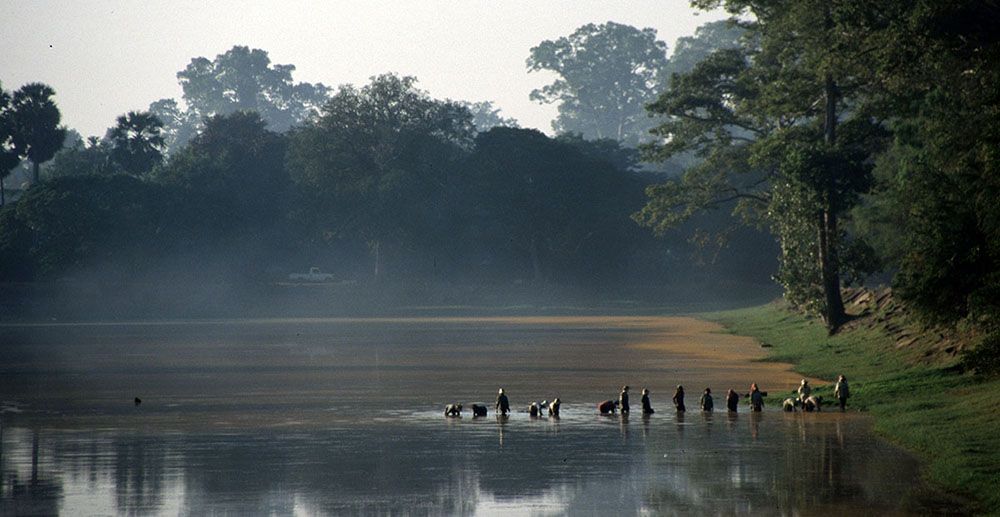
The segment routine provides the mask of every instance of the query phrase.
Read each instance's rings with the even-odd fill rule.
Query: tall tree
[[[459,104],[466,108],[472,114],[473,120],[473,124],[478,132],[485,132],[495,127],[520,127],[517,119],[505,117],[501,115],[501,109],[496,107],[491,101],[481,101],[479,102],[460,102]]]
[[[179,152],[175,154],[160,172],[159,179],[166,183],[182,186],[204,211],[203,216],[213,219],[212,227],[221,235],[246,234],[258,235],[275,224],[286,207],[282,202],[290,182],[285,168],[286,140],[284,136],[266,129],[266,124],[258,113],[247,111],[242,111],[224,115],[217,115],[207,119],[204,130]]]
[[[644,106],[654,99],[665,83],[663,73],[667,65],[666,44],[656,39],[656,31],[650,28],[640,29],[627,25],[609,22],[600,25],[590,24],[580,27],[570,35],[553,41],[547,40],[532,48],[526,63],[529,71],[550,71],[559,76],[554,82],[531,93],[531,99],[543,103],[558,103],[559,115],[552,125],[556,133],[575,132],[589,139],[611,138],[633,146],[645,138],[647,130],[654,125],[645,112]]]
[[[720,20],[713,22],[705,23],[697,28],[692,36],[679,37],[676,41],[667,68],[668,75],[688,73],[699,63],[718,50],[739,48],[745,45],[744,39],[748,36],[747,31],[732,20]]]
[[[272,131],[283,132],[314,117],[329,96],[330,88],[320,83],[293,82],[292,75],[296,66],[289,64],[272,64],[267,51],[243,46],[235,46],[211,60],[205,57],[196,57],[176,75],[183,90],[184,109],[173,99],[161,99],[151,104],[148,110],[164,121],[169,153],[175,152],[201,129],[204,119],[213,115],[233,113],[239,111],[257,111]]]
[[[6,196],[4,182],[7,175],[20,163],[21,159],[17,149],[15,148],[13,138],[15,129],[10,95],[2,89],[2,84],[0,84],[0,206],[4,205]]]
[[[870,186],[870,156],[875,152],[882,132],[879,125],[857,103],[857,96],[868,79],[866,70],[848,54],[834,51],[848,44],[853,35],[844,30],[851,11],[822,0],[796,1],[702,0],[694,3],[707,9],[723,6],[738,16],[752,33],[752,45],[739,50],[719,50],[688,73],[678,77],[650,109],[671,117],[654,131],[661,140],[646,148],[651,159],[664,159],[681,152],[693,152],[704,158],[704,162],[687,170],[680,180],[649,189],[650,201],[636,219],[661,231],[691,217],[696,212],[738,201],[737,210],[762,215],[782,244],[779,279],[790,302],[821,315],[832,333],[845,319],[840,287],[843,275],[868,268],[864,244],[849,239],[839,221]]]
[[[12,97],[13,123],[13,146],[21,156],[31,161],[33,168],[33,181],[36,185],[39,181],[39,165],[49,160],[62,148],[67,130],[59,125],[61,115],[52,97],[56,94],[52,88],[41,83],[30,83],[17,90]]]
[[[147,173],[162,162],[165,145],[165,141],[161,133],[163,124],[156,116],[149,112],[141,112],[132,111],[118,117],[115,125],[109,132],[111,151],[110,157],[122,167],[124,171],[132,175],[137,176]]]
[[[201,116],[192,109],[186,109],[174,99],[168,98],[155,101],[149,105],[148,111],[163,122],[161,133],[164,139],[165,147],[165,153],[169,155],[179,150],[197,135],[202,123]]]
[[[211,61],[203,57],[194,58],[186,68],[176,75],[183,89],[185,102],[202,116],[231,113],[237,111],[257,111],[274,131],[282,132],[294,125],[300,124],[314,115],[326,100],[329,89],[320,83],[293,83],[292,76],[295,66],[286,64],[271,64],[267,51],[241,46],[236,46]]]
[[[637,243],[628,215],[628,206],[641,203],[641,185],[627,170],[619,169],[609,158],[614,154],[606,152],[606,142],[595,143],[587,150],[587,142],[551,139],[536,130],[499,127],[479,135],[476,140],[476,149],[469,159],[469,172],[475,185],[473,196],[476,204],[472,223],[483,230],[479,237],[498,256],[510,256],[516,271],[529,274],[534,281],[541,283],[586,277],[592,282],[614,271]]]
[[[326,235],[351,235],[368,243],[373,257],[373,272],[376,279],[383,276],[385,255],[393,245],[397,246],[407,241],[408,236],[423,233],[415,230],[435,219],[434,210],[444,208],[444,204],[432,202],[454,187],[455,164],[470,145],[474,134],[471,113],[459,104],[434,99],[416,87],[414,78],[385,74],[374,77],[365,87],[342,86],[324,107],[321,117],[293,134],[290,161],[296,182],[310,193],[324,219],[321,224]]]

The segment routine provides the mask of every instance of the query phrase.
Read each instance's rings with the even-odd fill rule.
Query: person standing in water
[[[510,407],[508,398],[505,394],[503,388],[500,388],[498,394],[495,407],[498,415],[506,416],[510,411]]]
[[[728,411],[736,413],[738,409],[739,396],[733,389],[729,389],[727,393],[726,400],[727,407]]]
[[[675,405],[677,411],[682,412],[686,410],[684,402],[684,391],[682,385],[678,385],[672,400]]]
[[[849,387],[845,376],[841,374],[838,378],[834,392],[835,396],[838,400],[841,411],[845,411],[847,398],[850,396],[849,391]]]
[[[649,396],[649,390],[643,387],[641,400],[642,408],[642,413],[645,415],[653,414],[655,412],[651,406]]]
[[[760,391],[756,383],[752,383],[749,396],[750,398],[751,411],[756,412],[761,412],[763,408],[763,395]]]
[[[710,388],[705,388],[704,392],[700,400],[700,404],[702,411],[709,412],[714,411],[714,401],[711,392]]]
[[[629,413],[630,409],[629,404],[629,396],[628,394],[629,386],[625,385],[622,388],[619,398],[619,409],[622,414]]]

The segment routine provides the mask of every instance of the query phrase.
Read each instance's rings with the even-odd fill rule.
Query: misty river
[[[784,414],[776,406],[799,379],[786,365],[755,361],[762,352],[751,340],[718,332],[714,325],[689,318],[576,316],[572,317],[452,317],[235,320],[0,325],[4,361],[0,365],[0,514],[234,514],[455,513],[554,514],[780,514],[919,513],[935,506],[935,493],[921,484],[917,460],[872,435],[870,418],[857,413]],[[727,387],[743,392],[751,381],[772,392],[763,414],[694,411],[702,387],[711,386],[719,408]],[[631,384],[636,407],[640,388],[649,387],[655,415],[600,416],[594,405],[616,396],[621,384]],[[441,412],[448,402],[481,402],[492,407],[487,418],[445,418]],[[532,418],[523,410],[531,401],[563,399],[561,417]],[[509,393],[514,411],[507,419],[494,416],[492,403],[499,385]],[[675,384],[687,386],[689,412],[678,415],[669,405]]]

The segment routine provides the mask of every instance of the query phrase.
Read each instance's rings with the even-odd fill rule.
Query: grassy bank
[[[973,511],[1000,513],[1000,425],[1000,379],[985,380],[954,370],[954,360],[938,360],[929,364],[920,349],[896,349],[891,338],[879,329],[857,328],[829,337],[821,323],[791,312],[775,304],[745,309],[704,314],[704,318],[721,323],[732,333],[757,338],[769,351],[768,360],[792,363],[800,373],[831,381],[817,392],[829,402],[833,401],[832,383],[842,372],[851,384],[850,410],[865,410],[875,416],[876,432],[915,452],[927,460],[927,477],[930,482],[950,492],[974,501]]]

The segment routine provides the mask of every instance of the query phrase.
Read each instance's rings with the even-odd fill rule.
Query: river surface
[[[777,403],[799,378],[784,365],[755,361],[763,352],[750,340],[715,332],[715,326],[688,318],[644,317],[546,317],[542,318],[419,318],[153,322],[89,324],[0,325],[0,514],[184,514],[418,514],[591,515],[676,514],[818,515],[919,513],[941,508],[934,492],[921,485],[917,460],[872,435],[870,419],[856,413],[784,414]],[[727,387],[744,391],[751,381],[770,391],[769,408],[762,414],[691,411],[703,386],[713,387],[718,407]],[[499,385],[506,389],[516,410],[509,417],[445,418],[442,413],[446,402],[491,402]],[[656,415],[598,416],[595,403],[614,397],[625,382],[633,386],[633,405],[638,407],[639,387],[650,387]],[[529,402],[557,397],[564,401],[560,418],[532,418],[522,410]],[[688,412],[679,414],[668,407],[673,385],[688,385]]]

